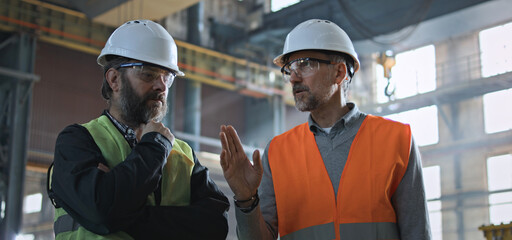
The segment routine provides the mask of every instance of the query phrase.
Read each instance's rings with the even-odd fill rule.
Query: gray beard
[[[311,111],[315,110],[316,109],[323,104],[324,104],[329,101],[329,100],[333,95],[335,93],[335,89],[331,87],[330,89],[321,95],[320,94],[314,95],[310,90],[308,87],[301,85],[300,85],[293,86],[293,89],[300,89],[308,91],[309,95],[300,99],[298,99],[294,94],[295,105],[296,109],[302,112]]]
[[[297,99],[297,97],[293,97],[295,98],[295,105],[296,109],[302,112],[311,111],[317,108],[319,104],[319,102],[317,98],[313,95],[309,95],[309,96],[300,100]]]
[[[158,122],[162,121],[168,110],[167,106],[166,99],[163,99],[163,104],[161,107],[157,106],[148,106],[148,101],[150,100],[162,98],[157,92],[151,92],[141,97],[137,95],[130,83],[124,76],[120,76],[123,82],[120,94],[121,117],[126,121],[129,126],[134,127],[138,126],[141,124],[145,124],[152,120],[153,121]]]

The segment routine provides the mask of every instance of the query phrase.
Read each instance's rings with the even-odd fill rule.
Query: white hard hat
[[[287,54],[303,50],[325,50],[339,52],[347,54],[353,58],[354,62],[354,73],[358,71],[360,64],[356,53],[353,46],[352,42],[346,33],[337,25],[331,21],[318,19],[311,19],[297,25],[287,36],[284,44],[283,53],[275,58],[274,58],[273,62],[280,67],[284,66],[283,57]]]
[[[170,34],[159,24],[149,20],[133,20],[125,23],[116,29],[109,38],[97,59],[97,63],[103,67],[107,62],[106,55],[115,55],[142,61],[158,65],[176,71],[179,76],[184,76],[184,73],[179,70],[178,63],[178,56],[177,47],[174,40]]]

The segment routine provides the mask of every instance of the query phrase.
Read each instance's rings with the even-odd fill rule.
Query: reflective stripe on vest
[[[372,231],[377,234],[377,240],[382,235],[397,236],[396,221],[396,216],[391,202],[391,198],[399,184],[407,168],[410,150],[411,135],[409,126],[379,117],[368,115],[363,122],[352,144],[340,181],[338,195],[334,196],[334,190],[316,143],[315,138],[307,123],[300,125],[289,131],[274,138],[269,146],[268,157],[274,185],[280,237],[284,239],[290,234],[299,235],[298,231],[325,225],[334,222],[335,239],[339,239],[342,233],[341,240],[351,236],[350,226],[363,226],[373,236]],[[361,224],[359,225],[344,225],[346,224]]]
[[[189,204],[190,200],[190,178],[194,165],[194,160],[192,150],[188,144],[176,138],[175,142],[162,173],[162,192],[160,205],[165,206],[184,206]],[[100,149],[106,161],[109,168],[111,169],[126,159],[132,150],[124,138],[118,130],[106,116],[102,116],[83,125],[89,132]],[[131,239],[125,232],[119,232],[107,235],[97,235],[88,231],[77,223],[61,208],[57,208],[55,211],[54,228],[56,239]],[[147,204],[150,205],[155,205],[154,194],[149,194]]]
[[[57,235],[64,232],[71,231],[77,231],[80,226],[80,224],[73,219],[69,214],[64,214],[56,219],[54,223],[54,231],[55,235]]]
[[[280,239],[285,240],[301,240],[324,239],[334,239],[335,237],[335,229],[334,224],[333,222],[325,224],[317,225],[316,225],[298,230],[284,236],[280,237]]]
[[[340,224],[339,230],[343,240],[388,239],[399,239],[396,223],[378,222],[380,223],[352,223]],[[325,224],[312,226],[310,227],[304,228],[281,237],[282,240],[300,240],[323,239],[335,239],[335,233],[334,222]]]
[[[398,228],[396,223],[390,222],[375,222],[373,223],[350,223],[340,224],[339,230],[343,240],[361,240],[394,239],[399,239],[400,237],[398,232]]]

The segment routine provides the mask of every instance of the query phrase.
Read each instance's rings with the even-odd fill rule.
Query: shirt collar
[[[106,115],[116,127],[128,142],[131,148],[135,147],[136,143],[137,145],[137,140],[136,135],[134,130],[125,124],[124,124],[120,122],[111,115],[108,110],[104,110],[103,115]]]
[[[362,114],[355,103],[349,102],[347,104],[349,111],[337,121],[332,127],[331,132],[336,132],[350,126],[359,119],[359,115]],[[324,132],[323,131],[323,130],[313,119],[311,115],[309,113],[308,122],[311,131],[315,134],[316,134],[320,131]]]

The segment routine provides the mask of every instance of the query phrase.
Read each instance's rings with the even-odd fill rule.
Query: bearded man
[[[229,201],[209,177],[208,170],[200,164],[190,146],[175,137],[161,122],[166,113],[168,90],[177,75],[184,75],[177,66],[177,48],[171,35],[159,24],[146,20],[128,21],[113,32],[97,60],[103,68],[104,78],[101,91],[108,104],[108,109],[99,117],[87,123],[70,125],[59,134],[56,144],[54,162],[49,171],[49,189],[48,194],[55,206],[55,219],[54,228],[56,239],[225,239],[228,231],[227,216]]]

